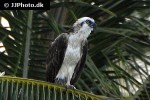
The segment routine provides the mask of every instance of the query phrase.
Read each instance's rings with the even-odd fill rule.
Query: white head
[[[87,31],[90,35],[91,31],[93,31],[95,29],[96,25],[94,19],[93,19],[89,17],[83,17],[79,19],[73,24],[74,30],[75,31],[82,31],[83,33],[87,33]]]

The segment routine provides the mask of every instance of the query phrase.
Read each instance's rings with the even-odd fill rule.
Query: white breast
[[[68,44],[65,55],[62,65],[56,77],[59,78],[63,79],[66,78],[67,78],[67,84],[70,84],[70,81],[74,72],[74,70],[81,57],[81,43],[79,39],[78,41],[78,36],[71,35],[68,40]]]
[[[75,66],[78,62],[80,58],[80,53],[81,55],[80,51],[80,47],[78,47],[74,48],[71,44],[68,44],[68,45],[65,56],[63,63],[64,64],[66,64],[66,66]]]

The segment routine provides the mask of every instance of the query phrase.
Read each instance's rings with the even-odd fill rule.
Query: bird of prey
[[[55,83],[59,85],[62,85],[71,88],[75,88],[74,86],[80,76],[82,71],[83,71],[86,59],[87,51],[88,48],[87,39],[91,32],[92,31],[95,29],[95,20],[89,17],[83,17],[79,19],[73,24],[73,29],[71,32],[67,33],[63,33],[58,36],[50,46],[49,49],[47,56],[46,63],[46,79],[48,82]]]

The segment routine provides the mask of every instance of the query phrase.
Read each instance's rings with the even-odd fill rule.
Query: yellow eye
[[[86,20],[86,23],[89,25],[92,23],[88,20]]]

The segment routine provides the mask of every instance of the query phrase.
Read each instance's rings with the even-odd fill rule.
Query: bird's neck
[[[90,29],[82,29],[74,31],[71,35],[70,33],[70,36],[75,38],[77,42],[78,41],[86,40],[90,34],[92,30]]]

